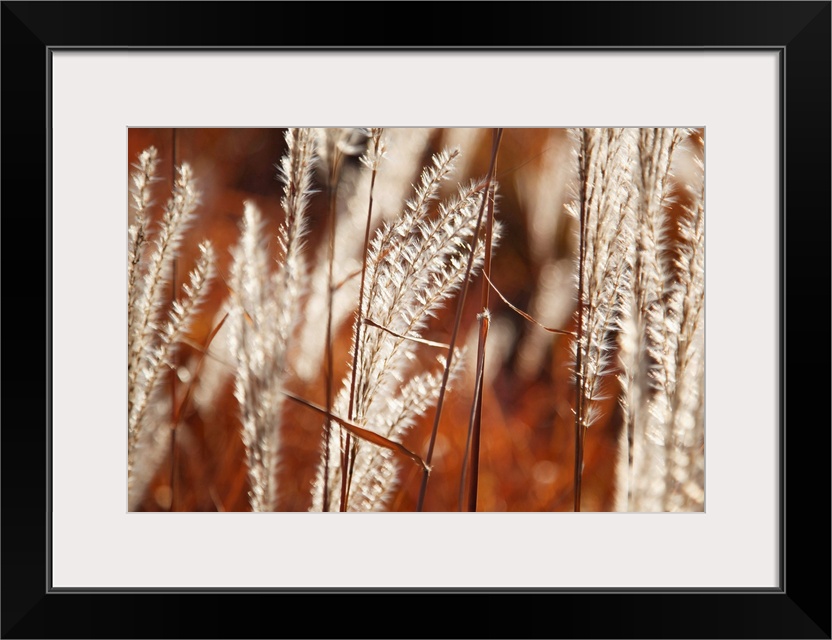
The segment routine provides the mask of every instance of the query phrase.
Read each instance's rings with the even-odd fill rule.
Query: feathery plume
[[[361,271],[363,260],[363,236],[365,228],[370,188],[370,173],[346,165],[342,177],[341,200],[345,206],[339,206],[338,232],[335,238],[333,279],[338,289],[333,301],[332,316],[333,326],[341,326],[354,310],[355,301],[359,295],[359,279],[355,276]],[[431,129],[386,129],[383,136],[391,150],[386,152],[378,168],[377,182],[384,185],[384,189],[377,189],[374,194],[373,230],[382,222],[394,220],[401,214],[401,204],[411,192],[413,183],[422,168],[421,162]],[[328,248],[325,243],[319,247],[310,278],[310,295],[306,305],[306,321],[300,331],[298,341],[298,351],[304,354],[304,358],[296,363],[296,372],[305,381],[311,381],[318,375],[324,355],[324,344],[319,338],[325,330],[322,325],[326,318],[327,290],[329,286],[327,255]]]
[[[129,230],[128,269],[128,477],[132,485],[132,472],[140,442],[153,435],[143,433],[158,426],[148,418],[149,403],[160,386],[164,371],[169,368],[180,338],[187,330],[196,310],[204,299],[214,268],[214,254],[210,243],[202,243],[197,267],[191,272],[189,282],[183,285],[183,297],[172,303],[167,323],[159,327],[160,317],[168,302],[171,266],[198,203],[198,196],[190,166],[184,163],[178,170],[172,197],[168,202],[155,239],[155,249],[146,264],[141,260],[147,232],[145,216],[151,201],[150,188],[158,161],[156,150],[151,147],[140,154],[137,169],[132,178],[133,187],[132,196],[136,220]]]
[[[637,248],[632,301],[633,319],[622,339],[622,398],[627,436],[626,474],[619,468],[618,504],[626,502],[630,511],[669,511],[691,506],[680,487],[689,481],[696,449],[704,434],[695,418],[702,403],[699,380],[702,373],[701,313],[704,297],[704,247],[702,191],[694,188],[693,205],[678,221],[678,247],[671,244],[669,208],[673,198],[671,169],[675,152],[690,134],[690,129],[675,128],[639,130],[637,183],[639,192],[637,212]],[[619,464],[626,464],[623,454]],[[675,262],[669,258],[676,252]]]
[[[600,398],[601,384],[610,372],[615,340],[628,311],[626,291],[632,286],[631,277],[635,229],[633,181],[632,170],[636,131],[629,129],[582,129],[571,132],[577,143],[579,170],[579,197],[567,209],[579,219],[578,296],[578,321],[577,340],[572,343],[575,350],[576,404],[575,511],[580,510],[580,491],[585,431],[597,417],[597,403]]]
[[[159,161],[157,149],[151,146],[139,154],[138,164],[133,165],[136,169],[131,176],[131,205],[134,211],[134,223],[128,228],[128,327],[133,327],[133,316],[136,304],[136,299],[141,290],[137,283],[140,270],[139,266],[147,240],[147,215],[152,202],[151,186],[155,179],[156,169]]]
[[[405,383],[407,371],[414,356],[411,338],[420,338],[428,319],[438,307],[463,285],[471,239],[476,233],[475,225],[480,201],[484,194],[483,182],[475,182],[462,186],[456,196],[440,204],[436,216],[430,217],[430,203],[437,198],[439,186],[449,175],[459,151],[444,151],[434,157],[432,163],[423,172],[421,181],[397,222],[387,224],[376,232],[368,253],[363,316],[374,322],[364,328],[365,336],[360,345],[353,344],[356,377],[353,419],[361,426],[383,434],[386,425],[407,423],[394,421],[391,416],[401,411],[400,404],[389,398],[403,398],[404,389],[433,389],[432,378],[415,378],[412,388]],[[348,498],[349,509],[376,509],[388,492],[368,478],[389,477],[390,471],[383,471],[366,461],[375,458],[383,468],[390,462],[388,454],[376,455],[367,443],[360,442],[356,456]],[[323,509],[324,481],[332,495],[337,495],[341,487],[340,435],[335,428],[330,434],[329,461],[321,461],[313,493],[313,512]],[[333,406],[334,414],[345,415],[349,406],[350,382],[349,375]],[[476,243],[475,266],[482,265],[484,247],[481,240]],[[414,408],[422,406],[410,400]],[[384,326],[385,332],[372,325]],[[329,478],[324,477],[325,467]]]
[[[243,442],[245,446],[250,486],[249,500],[252,511],[274,511],[277,506],[277,469],[280,444],[280,425],[284,398],[281,392],[286,371],[288,345],[299,320],[299,301],[305,286],[306,272],[302,252],[306,224],[304,215],[312,192],[312,169],[315,158],[314,136],[309,129],[289,129],[286,134],[287,151],[278,167],[284,193],[281,203],[286,215],[278,233],[281,258],[278,269],[272,272],[264,231],[264,223],[259,209],[250,202],[245,203],[240,243],[233,249],[230,281],[231,293],[228,313],[229,347],[235,363],[235,395],[240,406]]]
[[[672,399],[673,421],[671,432],[667,483],[670,487],[665,499],[664,510],[702,510],[704,506],[704,399],[703,395],[704,373],[704,180],[701,187],[692,189],[693,200],[679,220],[680,247],[676,263],[678,283],[671,292],[668,304],[669,314],[678,319],[678,331],[675,347],[676,384]],[[701,162],[696,162],[701,176],[704,170]]]

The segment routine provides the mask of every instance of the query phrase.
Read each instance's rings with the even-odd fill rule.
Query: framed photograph
[[[245,637],[275,633],[274,623],[246,611],[304,601],[334,608],[308,635],[397,635],[340,623],[359,606],[395,604],[411,634],[431,636],[462,594],[489,607],[465,620],[474,635],[608,637],[830,637],[829,434],[824,410],[829,377],[817,360],[828,352],[828,306],[811,302],[804,288],[829,290],[830,2],[515,3],[411,5],[408,21],[360,4],[240,3],[7,3],[3,4],[6,403],[2,436],[2,637]],[[819,311],[821,328],[806,348],[798,341]]]

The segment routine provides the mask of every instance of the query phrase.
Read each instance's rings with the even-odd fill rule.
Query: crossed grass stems
[[[423,511],[444,401],[464,357],[457,345],[468,282],[482,272],[473,396],[458,495],[459,510],[477,511],[484,377],[492,289],[512,310],[551,333],[567,335],[573,347],[575,403],[574,511],[580,511],[585,436],[598,415],[603,390],[618,374],[618,400],[624,415],[617,467],[616,510],[657,511],[704,509],[704,361],[704,167],[687,186],[690,203],[675,220],[669,214],[674,187],[671,172],[674,155],[683,144],[696,145],[696,132],[686,129],[571,129],[575,168],[574,197],[565,209],[577,219],[575,330],[547,327],[508,301],[493,284],[491,258],[502,229],[495,219],[497,162],[503,130],[493,129],[488,172],[482,179],[458,186],[458,193],[435,206],[442,183],[451,178],[460,150],[442,150],[425,168],[401,214],[373,231],[374,194],[391,132],[377,129],[289,129],[285,136],[287,150],[278,167],[285,218],[278,232],[278,256],[270,256],[261,213],[252,203],[245,203],[240,239],[233,249],[225,312],[201,347],[204,357],[215,357],[210,344],[223,328],[234,377],[250,488],[251,511],[276,511],[278,504],[277,470],[281,444],[281,417],[286,399],[323,417],[321,458],[312,490],[312,511],[382,510],[390,503],[402,461],[416,465],[422,474],[416,511]],[[129,230],[128,277],[128,476],[134,506],[141,493],[135,470],[158,456],[158,422],[153,400],[163,393],[166,375],[215,275],[215,255],[209,242],[200,244],[200,257],[178,299],[169,299],[178,249],[199,202],[194,179],[187,163],[178,168],[171,198],[151,246],[148,214],[159,157],[153,147],[141,153],[131,179],[134,221]],[[324,351],[325,407],[286,390],[288,348],[296,338],[304,294],[317,286],[326,308]],[[336,195],[345,158],[360,154],[367,200],[360,271],[338,274]],[[348,280],[359,280],[349,373],[335,395],[333,352],[334,295]],[[308,273],[305,252],[306,216],[316,177],[329,203],[329,223],[323,284]],[[438,343],[422,337],[428,318],[447,302],[456,304],[449,343]],[[409,427],[433,405],[436,409],[425,454],[408,450],[401,442]],[[417,344],[438,351],[439,371],[412,372]],[[192,386],[171,414],[174,427],[191,395]]]

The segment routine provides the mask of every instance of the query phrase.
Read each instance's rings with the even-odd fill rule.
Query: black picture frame
[[[2,240],[3,362],[1,456],[2,561],[2,629],[2,638],[105,637],[240,637],[306,635],[313,637],[435,636],[455,633],[444,621],[461,618],[465,635],[515,637],[830,638],[830,455],[829,404],[830,164],[830,2],[588,2],[395,4],[334,3],[149,3],[3,2],[0,15],[2,51]],[[374,590],[248,590],[160,591],[56,590],[51,587],[49,556],[51,385],[51,313],[50,86],[51,52],[62,48],[104,49],[130,47],[203,49],[218,47],[241,48],[485,49],[578,48],[742,50],[761,49],[779,51],[781,84],[780,261],[780,586],[774,589]],[[442,7],[441,29],[435,14]],[[805,338],[814,325],[810,347]]]

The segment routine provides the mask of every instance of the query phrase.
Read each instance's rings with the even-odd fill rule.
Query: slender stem
[[[170,456],[171,460],[170,475],[170,500],[169,511],[173,511],[174,507],[176,468],[177,446],[176,438],[177,428],[177,378],[178,356],[175,349],[171,356],[170,390],[171,398],[171,451]],[[176,182],[177,136],[177,130],[175,127],[172,131],[172,151],[171,174],[172,190],[175,186]],[[177,269],[177,262],[176,253],[174,252],[172,258],[171,289],[171,305],[176,299]]]
[[[348,467],[347,474],[346,490],[344,492],[344,502],[342,511],[346,512],[348,510],[349,496],[351,488],[351,484],[354,472],[354,467],[358,449],[359,443],[356,438],[352,438],[351,446],[347,452]]]
[[[377,174],[378,160],[372,162],[368,210],[365,231],[358,306],[358,317],[356,325],[356,334],[354,347],[349,397],[348,418],[352,422],[355,418],[355,390],[361,346],[364,321],[364,294],[366,275],[367,259],[372,219],[374,186]],[[346,493],[342,510],[346,510],[357,448],[357,442],[349,452],[348,470],[346,489],[342,491],[342,496]],[[373,136],[374,156],[378,156],[381,139],[381,132],[377,130]]]
[[[493,180],[495,164],[503,129],[497,128],[494,135],[490,163],[486,179],[485,192],[480,207],[475,228],[475,232],[472,237],[463,285],[459,295],[452,333],[446,358],[428,450],[425,461],[428,468],[424,469],[417,505],[417,512],[423,511],[426,491],[429,479],[429,472],[438,432],[438,427],[449,377],[454,350],[460,327],[462,312],[466,296],[468,280],[471,272],[478,239],[478,234],[486,206],[487,195]]]
[[[458,495],[458,509],[462,512],[464,502],[466,481],[474,433],[474,423],[476,415],[476,407],[481,406],[482,385],[484,372],[484,349],[480,346],[485,344],[488,330],[487,326],[489,321],[485,313],[479,315],[480,330],[479,334],[478,343],[477,363],[474,393],[465,450],[462,463]]]
[[[334,180],[331,174],[329,185],[329,238],[328,251],[327,316],[325,346],[326,367],[325,390],[325,405],[327,413],[325,425],[325,442],[323,511],[327,512],[329,508],[329,489],[328,485],[329,469],[331,422],[333,373],[332,330],[333,302],[333,286],[335,221],[336,195]]]
[[[350,395],[348,413],[348,419],[354,420],[355,402],[355,389],[358,365],[358,358],[361,345],[364,321],[364,294],[366,274],[366,256],[368,251],[371,226],[373,203],[373,192],[376,176],[376,170],[373,168],[371,179],[370,193],[368,211],[365,232],[363,254],[363,261],[361,273],[358,309],[358,318],[356,326],[356,332],[350,388]]]
[[[482,284],[482,311],[480,315],[480,329],[478,343],[478,371],[476,383],[478,388],[472,408],[472,417],[470,426],[472,447],[471,448],[471,472],[469,478],[469,490],[468,511],[475,512],[477,508],[479,465],[482,422],[482,412],[483,390],[487,337],[490,320],[489,306],[490,298],[490,290],[489,281],[491,273],[492,243],[494,216],[494,188],[492,184],[488,194],[485,255],[483,269],[484,276]]]
[[[326,359],[326,372],[325,387],[326,399],[325,403],[327,414],[325,430],[324,504],[323,511],[328,511],[329,507],[328,482],[329,462],[329,446],[331,429],[332,395],[334,372],[332,336],[333,303],[334,291],[334,260],[336,220],[337,187],[341,161],[341,154],[335,143],[329,151],[330,165],[328,189],[329,193],[329,235],[328,258],[327,298]],[[342,478],[340,502],[340,511],[346,511],[346,505],[347,453],[350,447],[350,435],[347,431],[341,454],[341,474]]]
[[[349,459],[349,452],[352,446],[351,439],[351,435],[348,431],[343,437],[341,461],[341,477],[342,477],[339,508],[340,512],[346,512],[348,505],[348,499]]]
[[[585,165],[587,149],[586,140],[586,130],[581,134],[581,145],[579,161],[580,221],[579,246],[578,322],[577,333],[576,366],[575,452],[574,473],[574,512],[580,512],[583,455],[583,397],[584,393],[583,356],[583,325],[584,267],[585,244],[586,240],[586,174]]]

